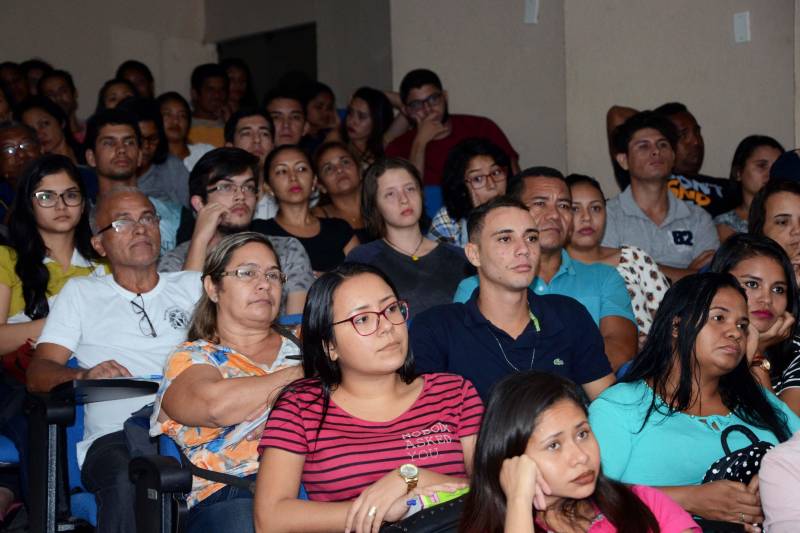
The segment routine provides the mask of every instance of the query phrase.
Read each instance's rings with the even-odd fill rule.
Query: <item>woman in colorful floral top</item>
[[[272,401],[282,387],[302,375],[299,365],[299,347],[291,340],[281,335],[272,324],[277,315],[285,276],[269,241],[259,233],[243,232],[223,239],[206,260],[203,271],[204,293],[195,311],[186,342],[175,349],[167,361],[151,421],[151,435],[166,434],[179,445],[188,459],[197,467],[253,480],[258,469],[257,445]],[[253,532],[252,493],[247,490],[194,477],[192,490],[188,497],[189,511],[188,531]]]

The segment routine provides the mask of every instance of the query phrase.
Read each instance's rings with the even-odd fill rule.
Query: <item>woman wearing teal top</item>
[[[758,339],[756,331],[750,336],[747,300],[736,279],[729,274],[705,273],[683,278],[667,292],[655,317],[647,342],[621,383],[607,389],[589,406],[590,421],[602,451],[602,467],[609,477],[626,483],[659,486],[688,511],[703,518],[744,523],[748,531],[756,531],[749,525],[763,521],[756,476],[749,486],[729,480],[700,484],[710,465],[724,455],[720,439],[723,429],[734,424],[746,425],[762,440],[773,443],[786,441],[800,426],[800,419],[782,402],[759,385],[750,373],[747,357],[754,354]],[[731,451],[745,447],[751,442],[735,432],[727,438]]]

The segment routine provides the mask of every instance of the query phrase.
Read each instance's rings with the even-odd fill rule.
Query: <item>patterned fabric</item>
[[[158,422],[163,395],[175,379],[185,370],[194,365],[210,365],[218,369],[224,379],[263,376],[288,367],[299,364],[299,360],[291,360],[286,356],[299,354],[298,346],[284,338],[278,354],[271,366],[259,364],[227,347],[214,344],[201,340],[184,343],[176,348],[170,356],[164,368],[164,376],[156,396],[150,431],[151,436],[165,434],[172,438],[181,448],[189,460],[198,467],[243,477],[256,473],[258,469],[257,440],[247,440],[248,427],[260,425],[268,416],[268,410],[258,420],[240,423],[234,426],[214,428],[184,426],[169,418],[163,422]],[[193,476],[193,488],[187,500],[190,507],[224,487],[224,485]]]
[[[793,358],[780,377],[773,380],[773,388],[776,395],[780,395],[785,390],[800,387],[800,336],[795,336],[792,340],[793,354]]]
[[[714,218],[713,221],[715,225],[727,225],[738,233],[748,233],[748,221],[742,219],[736,214],[735,210],[730,210],[719,215]]]
[[[389,422],[375,422],[358,419],[331,401],[321,426],[322,407],[321,388],[317,379],[299,381],[275,406],[268,421],[260,444],[261,448],[269,447],[304,456],[302,482],[311,501],[345,501],[355,498],[366,488],[392,470],[407,462],[446,475],[466,477],[461,439],[477,434],[484,406],[471,383],[463,377],[451,374],[423,374],[424,384],[421,393],[408,410]]]
[[[653,259],[641,249],[633,246],[622,246],[618,265],[616,269],[624,281],[629,294],[638,329],[640,334],[648,334],[655,314],[665,293],[669,287],[669,282]]]
[[[442,206],[433,217],[427,237],[436,241],[449,243],[463,248],[467,242],[466,223],[464,219],[456,221],[451,218],[448,213],[446,207]]]

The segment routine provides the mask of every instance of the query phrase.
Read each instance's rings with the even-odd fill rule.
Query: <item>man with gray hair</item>
[[[49,315],[27,374],[29,391],[46,392],[58,385],[71,380],[122,377],[148,377],[156,380],[173,348],[185,340],[192,312],[202,290],[199,272],[183,272],[159,274],[156,269],[160,246],[159,217],[152,203],[143,193],[132,187],[116,187],[109,190],[99,198],[93,218],[93,248],[110,263],[111,275],[100,277],[73,278],[64,286]],[[84,438],[76,447],[83,485],[96,496],[98,508],[98,532],[135,532],[134,489],[128,477],[129,452],[123,435],[123,422],[134,412],[153,401],[153,395],[132,399],[86,404]],[[79,368],[67,368],[69,358],[76,358]]]

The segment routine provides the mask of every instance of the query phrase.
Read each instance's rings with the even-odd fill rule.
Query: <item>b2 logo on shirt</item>
[[[676,245],[680,245],[693,246],[693,232],[686,230],[684,231],[672,231],[673,240]]]

